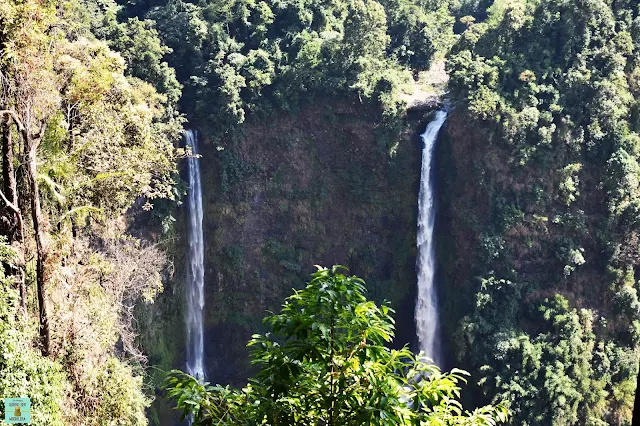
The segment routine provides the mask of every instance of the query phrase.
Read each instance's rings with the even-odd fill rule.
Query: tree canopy
[[[437,52],[443,52],[452,41],[453,23],[448,2],[388,1],[363,0],[325,2],[312,0],[275,2],[236,0],[229,2],[188,2],[181,0],[170,0],[165,4],[150,6],[144,16],[156,22],[159,34],[172,51],[168,57],[185,89],[182,106],[199,121],[211,127],[210,131],[223,131],[243,121],[248,111],[262,111],[274,108],[290,109],[301,99],[317,93],[354,93],[381,103],[387,114],[393,114],[397,100],[384,94],[400,90],[401,83],[409,81],[408,66],[418,69],[427,69]]]
[[[386,306],[379,306],[365,298],[365,283],[360,278],[344,275],[340,266],[329,269],[319,267],[306,288],[296,292],[286,300],[280,313],[267,316],[264,321],[271,331],[264,335],[254,335],[249,344],[252,362],[258,371],[243,390],[204,383],[179,371],[169,373],[166,384],[169,396],[174,398],[184,417],[192,415],[194,425],[250,425],[257,424],[280,425],[302,424],[351,425],[405,425],[426,424],[461,425],[494,425],[507,420],[507,410],[502,407],[481,407],[471,412],[464,410],[458,400],[460,393],[459,383],[466,381],[464,371],[455,369],[448,373],[443,373],[420,354],[416,356],[407,348],[393,350],[385,347],[394,337],[393,311]]]

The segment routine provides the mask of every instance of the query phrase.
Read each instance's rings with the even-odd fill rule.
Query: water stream
[[[199,158],[193,156],[188,158],[188,194],[187,205],[189,217],[188,224],[188,261],[185,317],[187,333],[187,363],[186,368],[188,373],[195,377],[205,379],[203,360],[204,345],[203,340],[204,277],[204,247],[202,223],[203,219],[202,200]],[[197,132],[188,129],[185,134],[186,145],[191,148],[193,154],[198,154]]]
[[[420,191],[419,196],[417,240],[418,256],[416,265],[418,282],[418,295],[415,310],[416,329],[419,343],[419,349],[437,365],[441,366],[441,346],[439,332],[439,311],[435,279],[435,271],[436,267],[434,239],[435,208],[434,197],[435,187],[432,174],[433,154],[439,132],[447,117],[447,111],[438,111],[421,136],[423,141]]]

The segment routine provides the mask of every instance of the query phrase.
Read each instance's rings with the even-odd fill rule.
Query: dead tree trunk
[[[11,121],[10,117],[7,117],[2,120],[2,154],[3,164],[2,171],[4,187],[4,191],[7,199],[15,205],[17,205],[17,187],[14,166],[14,158],[12,142],[11,127]]]
[[[637,426],[635,425],[640,425],[640,372],[639,370],[636,380],[637,378],[637,385],[634,402],[634,407],[632,413],[632,425]]]
[[[37,150],[42,133],[35,138],[27,134],[28,159],[27,157],[27,172],[31,190],[30,198],[34,231],[36,243],[37,257],[36,273],[37,295],[39,305],[40,335],[42,343],[42,352],[44,356],[48,356],[50,352],[50,332],[46,302],[46,284],[45,269],[47,257],[47,248],[44,241],[45,223],[42,213],[39,192],[39,187],[37,179]]]
[[[47,121],[42,121],[40,131],[31,135],[28,116],[25,126],[14,110],[0,110],[0,116],[8,115],[12,117],[22,137],[26,154],[26,163],[27,175],[30,187],[30,200],[37,255],[36,274],[37,297],[39,304],[39,311],[40,333],[43,355],[47,357],[50,353],[50,332],[46,302],[46,274],[47,248],[44,239],[46,224],[42,213],[37,175],[37,150],[45,131]],[[13,206],[14,211],[20,212],[17,206]],[[3,196],[10,208],[12,204]]]
[[[7,113],[6,118],[2,118],[2,136],[2,166],[3,188],[4,193],[2,197],[4,199],[7,212],[7,217],[9,225],[7,231],[9,245],[15,242],[19,242],[19,263],[8,267],[8,274],[14,277],[20,292],[20,306],[23,315],[26,315],[26,302],[27,298],[24,269],[24,237],[23,220],[18,201],[18,196],[15,171],[14,166],[14,156],[12,135],[11,128],[11,118]]]
[[[14,110],[1,110],[0,115],[8,115],[12,117],[22,137],[26,154],[26,163],[27,175],[30,187],[30,200],[37,255],[36,276],[37,295],[39,304],[39,311],[40,333],[43,355],[48,356],[50,352],[50,332],[46,302],[46,282],[45,269],[47,257],[47,248],[44,239],[46,228],[41,207],[37,177],[37,150],[45,131],[45,122],[43,121],[39,132],[33,135],[29,131],[29,121],[27,116],[26,127]],[[7,200],[3,195],[5,203],[19,214],[19,209]]]

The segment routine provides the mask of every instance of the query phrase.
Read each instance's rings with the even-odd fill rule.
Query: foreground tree
[[[38,151],[45,134],[48,121],[55,111],[59,99],[57,87],[59,82],[53,70],[54,56],[53,47],[59,36],[48,29],[56,22],[55,5],[51,2],[45,2],[41,5],[34,2],[25,2],[24,4],[8,3],[3,10],[1,26],[4,30],[0,41],[6,54],[0,62],[0,74],[3,78],[3,89],[0,102],[4,107],[0,112],[3,119],[10,118],[13,122],[5,121],[5,134],[3,164],[3,178],[7,182],[9,198],[14,197],[13,201],[2,195],[6,205],[16,216],[19,226],[20,240],[23,236],[22,215],[17,201],[22,197],[29,201],[34,239],[36,244],[36,284],[39,309],[40,333],[43,353],[48,355],[50,344],[50,332],[46,304],[45,288],[46,280],[45,271],[49,250],[46,237],[47,225],[43,212],[40,196],[38,162]],[[17,128],[19,141],[23,152],[22,161],[26,171],[26,180],[29,190],[22,193],[14,193],[15,181],[13,166],[9,164],[13,159],[11,132],[12,123]],[[22,294],[22,305],[27,295]]]
[[[269,315],[265,320],[273,332],[262,335],[254,335],[250,343],[252,362],[259,371],[244,389],[238,391],[226,387],[209,385],[179,371],[169,372],[165,387],[185,417],[192,414],[195,425],[361,425],[410,425],[427,424],[450,425],[493,425],[506,421],[507,411],[502,407],[483,407],[471,412],[465,411],[457,400],[460,395],[459,381],[465,382],[466,372],[454,369],[451,373],[443,373],[434,365],[427,363],[422,356],[415,357],[407,348],[393,350],[384,346],[394,338],[394,322],[391,316],[392,310],[386,306],[379,307],[364,296],[365,286],[361,278],[344,276],[336,266],[331,269],[319,268],[307,287],[287,299],[280,314]]]

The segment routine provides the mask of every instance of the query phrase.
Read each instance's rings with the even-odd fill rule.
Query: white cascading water
[[[435,279],[436,264],[435,260],[434,231],[435,216],[434,187],[432,172],[433,153],[439,132],[447,117],[447,111],[438,111],[421,136],[423,141],[420,191],[419,192],[418,219],[417,239],[418,255],[416,267],[417,271],[418,291],[415,312],[416,329],[419,342],[419,350],[424,352],[425,356],[433,360],[436,365],[440,365],[441,359],[441,353],[439,333],[439,313]]]
[[[193,156],[188,158],[188,210],[189,214],[188,229],[188,264],[186,302],[187,354],[187,372],[191,375],[201,379],[205,378],[204,372],[203,357],[204,348],[203,339],[204,276],[204,247],[202,223],[203,217],[199,158],[195,156],[198,152],[197,132],[188,129],[185,134],[186,144],[191,149]]]

